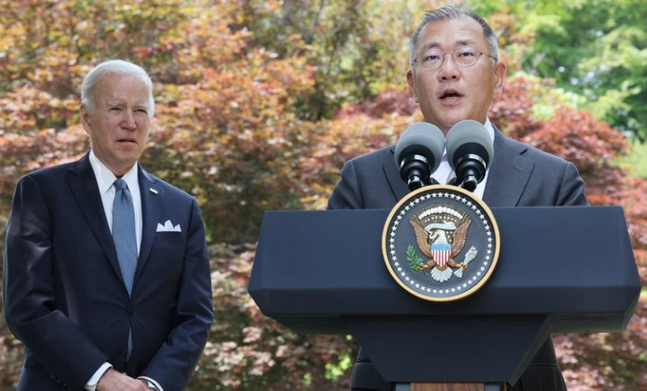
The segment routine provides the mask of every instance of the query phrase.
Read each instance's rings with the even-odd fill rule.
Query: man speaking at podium
[[[490,137],[493,147],[493,159],[483,179],[473,192],[491,207],[589,205],[584,193],[584,183],[573,164],[562,159],[506,137],[488,120],[487,113],[494,96],[502,92],[508,65],[499,61],[497,38],[488,24],[479,16],[471,11],[452,7],[445,7],[426,13],[421,23],[412,35],[409,62],[411,67],[406,76],[412,96],[419,105],[425,121],[438,127],[445,136],[456,123],[468,119],[483,124]],[[391,208],[410,191],[402,179],[394,158],[395,145],[349,160],[341,171],[341,177],[329,199],[328,209],[378,209]],[[515,385],[509,390],[538,391],[567,390],[556,358],[552,341],[548,338]],[[393,390],[393,384],[386,382],[361,349],[353,371],[351,384],[352,390]],[[447,184],[454,175],[445,155],[431,176],[436,183]]]

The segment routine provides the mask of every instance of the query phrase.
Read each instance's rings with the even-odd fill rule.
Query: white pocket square
[[[173,225],[170,220],[167,220],[163,226],[161,223],[158,223],[156,232],[181,232],[181,228],[179,224],[178,224],[174,226]]]

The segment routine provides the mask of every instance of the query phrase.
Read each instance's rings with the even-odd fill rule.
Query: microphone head
[[[395,155],[395,162],[399,169],[403,180],[407,183],[408,187],[412,191],[430,183],[430,175],[440,164],[445,145],[445,140],[443,135],[439,128],[429,123],[420,122],[410,126],[405,130],[396,144]]]
[[[477,184],[482,181],[493,157],[493,148],[491,138],[487,130],[481,123],[471,120],[463,120],[454,125],[448,133],[446,143],[448,161],[451,167],[457,175],[457,179],[460,186],[470,191],[474,191]]]
[[[464,120],[455,124],[448,133],[446,143],[448,161],[452,169],[456,172],[456,166],[459,160],[467,155],[478,155],[484,162],[487,169],[493,156],[493,148],[491,138],[485,126],[478,122],[473,120]]]
[[[435,171],[439,165],[445,148],[445,139],[439,128],[429,123],[423,122],[419,122],[411,125],[403,132],[396,145],[395,152],[395,161],[398,168],[401,168],[402,162],[408,157],[416,155],[423,156],[429,163],[431,172]]]

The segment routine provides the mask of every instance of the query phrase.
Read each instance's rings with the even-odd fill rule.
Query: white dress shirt
[[[116,191],[114,186],[114,182],[117,178],[96,156],[93,151],[90,151],[89,159],[94,172],[104,208],[105,215],[111,232],[112,232],[113,208],[113,204]],[[139,188],[137,163],[132,168],[120,178],[126,182],[132,197],[135,215],[136,233],[138,255],[141,245],[143,227],[141,197]]]

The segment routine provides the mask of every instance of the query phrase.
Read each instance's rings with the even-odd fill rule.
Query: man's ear
[[[500,61],[495,64],[495,70],[494,68],[495,76],[495,82],[494,95],[498,95],[503,91],[505,84],[506,77],[507,71],[507,65],[504,61]]]
[[[409,87],[410,92],[415,102],[418,103],[418,98],[417,94],[415,90],[413,70],[409,70],[406,74],[407,83]]]
[[[81,104],[79,109],[80,111],[80,115],[82,124],[85,131],[90,135],[92,135],[92,131],[90,123],[91,121],[91,117],[85,104]]]

